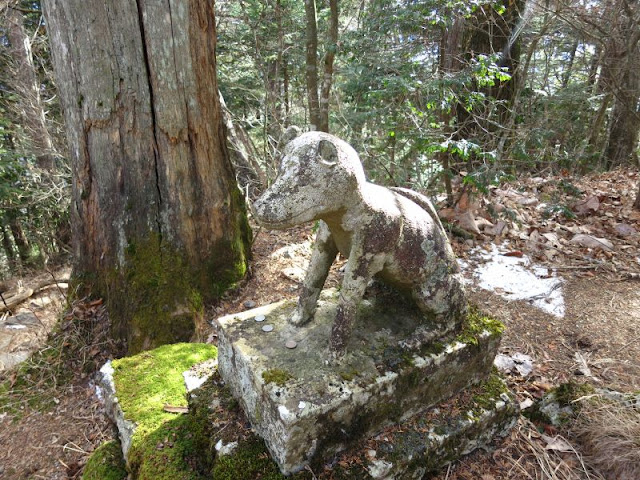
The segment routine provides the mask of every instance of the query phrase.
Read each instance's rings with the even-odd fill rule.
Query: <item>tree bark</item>
[[[13,61],[15,83],[12,87],[19,97],[19,104],[26,129],[39,167],[50,172],[54,166],[55,150],[45,120],[45,111],[40,93],[40,83],[36,74],[31,47],[31,41],[23,26],[23,16],[21,12],[10,6],[6,10],[10,47],[9,51]]]
[[[31,253],[31,246],[28,238],[25,233],[20,220],[15,210],[7,210],[8,225],[18,251],[18,256],[23,264],[29,261]]]
[[[324,61],[324,72],[319,103],[320,112],[319,119],[319,130],[325,132],[329,133],[329,108],[330,94],[332,83],[335,54],[338,47],[338,23],[339,17],[338,4],[338,0],[329,0],[330,10],[330,22],[328,32],[328,43]]]
[[[96,0],[46,1],[44,6],[57,82],[65,115],[73,175],[72,219],[74,246],[74,276],[105,297],[116,335],[127,340],[129,353],[161,344],[189,339],[197,329],[204,300],[214,298],[244,275],[249,251],[249,230],[242,196],[237,187],[228,154],[217,85],[215,57],[216,37],[213,3],[207,0],[115,0],[108,2]]]
[[[318,94],[318,71],[317,60],[318,42],[316,12],[316,4],[315,0],[304,0],[306,19],[306,77],[309,118],[312,131],[320,128],[320,110]]]
[[[0,225],[0,235],[2,238],[2,245],[8,262],[11,267],[15,259],[15,255],[13,247],[13,243],[8,229],[4,222],[4,218]]]
[[[636,151],[640,126],[640,112],[637,107],[640,96],[640,9],[636,6],[635,11],[623,1],[613,4],[614,12],[610,17],[614,19],[605,49],[605,56],[602,69],[604,87],[614,98],[614,104],[609,124],[607,140],[604,155],[604,162],[607,169],[626,163],[637,164],[637,155]]]

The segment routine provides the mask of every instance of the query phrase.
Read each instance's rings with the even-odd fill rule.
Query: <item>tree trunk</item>
[[[579,45],[577,38],[572,45],[571,49],[569,53],[569,59],[567,64],[566,69],[562,78],[562,88],[566,88],[568,85],[571,77],[573,73],[573,69],[575,60],[576,53]]]
[[[45,111],[40,93],[40,83],[37,77],[31,49],[31,41],[23,26],[23,14],[15,8],[8,7],[6,11],[8,31],[8,36],[10,43],[9,51],[13,61],[15,83],[12,87],[19,97],[19,102],[24,123],[39,167],[50,172],[53,168],[55,153],[53,143],[45,122]]]
[[[463,69],[462,52],[461,46],[462,34],[465,28],[465,18],[456,18],[450,28],[444,30],[440,45],[439,68],[443,83],[447,77]],[[443,169],[442,173],[448,205],[452,206],[454,202],[451,179],[453,175],[452,168],[452,154],[448,151],[442,151],[437,154],[438,159],[441,164]],[[452,123],[453,114],[451,110],[440,109],[440,120],[443,126],[445,136],[450,139],[455,133]]]
[[[495,4],[488,4],[481,7],[467,20],[467,24],[462,36],[462,51],[467,62],[473,57],[482,54],[486,55],[499,54],[499,67],[506,67],[508,72],[511,76],[511,80],[504,82],[496,81],[494,86],[476,88],[488,96],[500,101],[498,105],[498,123],[501,125],[506,123],[517,89],[520,84],[517,77],[519,73],[518,66],[520,60],[521,44],[519,37],[518,23],[522,17],[526,0],[519,0],[513,1],[503,0]],[[495,140],[487,137],[486,132],[496,133],[496,122],[484,122],[483,114],[475,115],[462,105],[458,105],[456,113],[461,138],[472,140],[477,140],[487,148],[491,149],[491,143],[498,144]],[[504,13],[498,13],[496,8],[498,4],[504,8]]]
[[[637,152],[638,138],[640,131],[640,113],[635,106],[640,99],[639,95],[640,91],[640,83],[636,79],[635,84],[635,92],[629,91],[624,93],[620,92],[616,98],[611,116],[609,132],[605,154],[605,165],[607,169],[611,169],[612,167],[625,164],[634,165],[638,164]],[[629,73],[637,77],[637,73]],[[630,90],[633,85],[628,84]]]
[[[588,78],[587,83],[595,88],[596,85],[597,75],[598,69],[601,63],[603,50],[598,42],[595,47],[595,51],[591,59],[589,69]],[[594,94],[598,91],[594,88],[592,93]]]
[[[74,276],[105,297],[116,335],[127,340],[129,353],[192,337],[202,316],[202,301],[216,297],[245,274],[250,234],[241,193],[237,187],[228,154],[217,87],[215,56],[216,37],[213,3],[206,0],[130,1],[68,0],[63,2],[50,0],[44,4],[57,82],[65,115],[73,175],[72,219],[74,246]]]
[[[15,259],[16,261],[12,238],[7,225],[5,225],[5,220],[6,219],[2,218],[0,224],[0,234],[2,237],[2,245],[11,271],[11,269],[14,267]]]
[[[220,93],[219,97],[223,115],[223,120],[226,128],[228,144],[227,145],[231,161],[234,167],[239,185],[247,197],[253,200],[257,198],[263,192],[267,185],[267,179],[263,170],[257,161],[259,154],[249,135],[241,125],[234,124],[231,113],[226,106],[224,99]]]
[[[304,0],[306,19],[306,77],[309,118],[312,130],[317,130],[320,126],[320,109],[318,95],[318,77],[317,54],[318,38],[317,33],[316,4],[315,0]]]
[[[609,125],[607,141],[604,153],[604,161],[607,169],[626,163],[637,164],[637,155],[636,151],[640,126],[640,113],[638,106],[640,95],[640,9],[632,10],[630,6],[625,7],[624,1],[614,4],[615,9],[611,17],[615,19],[608,38],[602,70],[604,86],[614,97],[614,104]]]
[[[622,61],[626,64],[621,75],[618,79],[618,84],[614,95],[615,100],[610,122],[606,149],[604,153],[606,169],[610,169],[614,166],[625,164],[637,165],[637,155],[638,135],[640,131],[640,112],[637,105],[640,100],[640,60],[640,46],[637,42],[629,52],[630,58]]]
[[[329,102],[333,76],[333,69],[335,54],[337,50],[338,36],[338,23],[339,17],[338,4],[338,0],[329,0],[330,10],[330,21],[328,33],[328,43],[324,61],[324,73],[319,104],[320,109],[319,124],[318,130],[329,133]]]
[[[25,233],[20,220],[15,210],[7,210],[8,223],[13,239],[18,251],[18,255],[23,265],[30,260],[31,250],[30,242]]]

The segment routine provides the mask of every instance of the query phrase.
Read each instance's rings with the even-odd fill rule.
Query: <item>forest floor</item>
[[[522,376],[517,370],[507,373],[508,384],[523,406],[540,399],[549,389],[567,382],[583,382],[624,392],[640,391],[640,213],[631,209],[639,178],[636,171],[625,169],[576,179],[563,176],[521,179],[477,197],[463,196],[456,208],[440,211],[445,218],[467,232],[453,237],[454,250],[465,266],[471,300],[507,325],[500,350],[503,355],[525,354],[531,358],[534,370]],[[115,434],[95,393],[92,375],[114,349],[107,339],[108,318],[100,301],[78,300],[63,314],[62,291],[38,294],[57,298],[41,308],[35,295],[22,308],[35,314],[46,328],[30,339],[39,343],[36,354],[17,371],[0,372],[0,425],[0,479],[54,479],[79,478],[89,453]],[[607,451],[598,452],[598,443],[585,441],[584,425],[570,424],[558,428],[547,425],[535,425],[523,416],[508,438],[497,440],[491,452],[477,451],[433,477],[439,479],[577,479],[624,478],[623,473],[608,471],[601,457],[611,457]],[[207,311],[211,319],[258,305],[296,296],[310,252],[311,228],[297,228],[282,232],[272,232],[254,229],[254,258],[249,278]],[[477,273],[484,264],[498,263],[486,253],[498,247],[501,256],[531,261],[528,267],[540,280],[558,275],[561,280],[556,287],[565,301],[560,311],[538,308],[547,298],[516,299],[509,286],[497,286],[491,291],[480,288],[482,280]],[[339,285],[341,260],[334,266],[327,286]],[[213,329],[208,341],[216,342]]]

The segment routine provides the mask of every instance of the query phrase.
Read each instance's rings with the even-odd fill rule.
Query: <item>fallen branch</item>
[[[33,288],[29,288],[17,293],[11,297],[4,296],[5,303],[0,304],[0,313],[11,310],[41,290],[48,287],[55,285],[60,288],[59,284],[68,282],[68,279],[62,279],[58,280],[48,279],[50,280],[45,280],[39,283]]]

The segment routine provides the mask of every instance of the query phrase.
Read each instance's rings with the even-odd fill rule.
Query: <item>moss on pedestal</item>
[[[482,312],[476,306],[470,306],[465,320],[463,324],[462,331],[456,336],[455,341],[473,345],[478,345],[478,336],[486,332],[492,337],[501,336],[504,330],[504,326],[501,322],[490,316]]]
[[[212,472],[212,478],[216,480],[235,480],[243,478],[251,479],[258,478],[262,480],[284,480],[286,477],[280,473],[277,465],[270,457],[263,441],[256,436],[239,444],[237,448],[237,453],[231,455],[219,456],[216,460]]]
[[[190,415],[178,416],[163,410],[164,405],[179,406],[187,406],[184,382],[182,373],[197,363],[216,357],[217,351],[213,345],[181,343],[165,346],[133,356],[113,361],[115,387],[125,418],[135,423],[136,428],[128,455],[128,466],[134,478],[151,480],[196,479],[202,478],[202,464],[197,437],[197,431],[200,427]]]
[[[125,464],[119,442],[113,440],[104,443],[93,452],[86,465],[83,473],[82,480],[122,480],[126,479],[128,474],[125,467]]]
[[[504,435],[517,417],[517,407],[502,378],[494,370],[487,380],[460,393],[430,410],[384,430],[374,438],[359,443],[332,458],[316,459],[311,466],[311,470],[304,470],[286,477],[279,472],[263,441],[253,434],[236,405],[227,409],[230,393],[216,373],[190,401],[190,413],[208,426],[202,431],[212,453],[211,478],[218,480],[230,480],[249,478],[259,478],[265,480],[309,480],[313,479],[340,480],[353,478],[368,479],[374,478],[369,471],[375,459],[394,465],[395,478],[416,478],[416,472],[432,472],[459,458],[465,453],[487,445],[494,435]],[[225,444],[238,440],[238,445],[229,455],[216,455],[213,445],[218,442]],[[375,458],[369,457],[372,450],[377,452]]]
[[[273,383],[279,386],[284,386],[288,380],[292,379],[293,377],[290,373],[284,370],[275,368],[263,372],[262,377],[265,383],[266,384]]]

